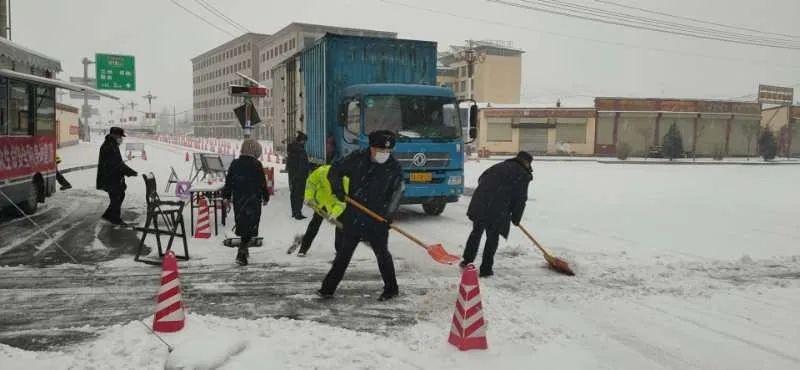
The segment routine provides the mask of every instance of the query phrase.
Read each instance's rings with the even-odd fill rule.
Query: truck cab
[[[442,213],[447,203],[456,202],[463,192],[463,160],[464,140],[462,136],[462,122],[457,100],[451,89],[427,85],[403,84],[358,84],[344,88],[338,108],[338,125],[334,126],[335,156],[339,158],[359,149],[368,148],[368,136],[371,131],[386,129],[397,133],[397,142],[393,155],[402,165],[405,187],[401,204],[421,204],[428,215],[437,215]]]

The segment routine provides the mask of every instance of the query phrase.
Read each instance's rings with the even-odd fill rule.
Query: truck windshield
[[[425,96],[369,96],[364,98],[364,105],[365,129],[367,133],[380,129],[390,130],[397,133],[400,139],[426,138],[441,139],[454,139],[460,137],[461,133],[460,117],[456,110],[455,99],[447,97]]]

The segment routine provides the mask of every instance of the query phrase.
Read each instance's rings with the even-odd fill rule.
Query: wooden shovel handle
[[[549,258],[550,256],[549,254],[538,242],[522,225],[517,225],[518,229],[519,227],[523,232],[534,244],[545,256]]]
[[[346,202],[352,205],[361,211],[365,213],[376,220],[380,222],[388,223],[389,227],[390,228],[398,232],[418,245],[423,248],[427,249],[427,247],[424,243],[400,228],[390,223],[384,218],[370,209],[349,197],[346,196]]]

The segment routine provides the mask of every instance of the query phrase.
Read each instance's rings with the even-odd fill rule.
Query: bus
[[[5,57],[11,55],[18,60],[0,60],[0,208],[19,207],[25,214],[32,214],[36,212],[38,205],[55,192],[57,131],[55,115],[55,89],[59,88],[81,92],[86,91],[113,99],[117,98],[90,88],[57,80],[51,77],[57,72],[61,70],[59,62],[2,39],[0,43],[0,52]]]

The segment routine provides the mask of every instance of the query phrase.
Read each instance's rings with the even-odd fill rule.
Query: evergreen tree
[[[772,131],[768,128],[764,128],[759,136],[758,141],[758,151],[760,156],[766,161],[772,160],[776,157],[777,151],[777,141],[775,136]]]
[[[664,136],[662,144],[664,157],[668,158],[671,160],[680,157],[683,152],[683,148],[682,137],[677,127],[676,123],[673,122],[665,136]]]

